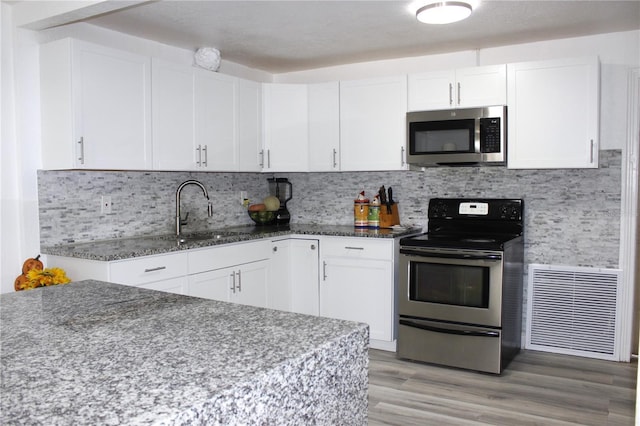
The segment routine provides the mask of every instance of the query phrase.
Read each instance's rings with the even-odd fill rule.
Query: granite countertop
[[[1,424],[257,424],[272,424],[275,415],[279,424],[304,424],[332,412],[324,402],[343,404],[336,416],[358,415],[343,424],[366,424],[367,353],[368,327],[362,324],[214,301],[89,280],[69,284],[1,295]],[[328,387],[314,392],[314,387],[324,384]],[[325,419],[321,424],[330,424],[337,419]],[[325,366],[328,372],[326,377],[319,376]],[[286,416],[276,410],[287,408]],[[355,391],[357,401],[349,400]]]
[[[213,230],[187,235],[185,240],[180,242],[175,235],[165,235],[115,239],[81,243],[41,247],[41,252],[45,254],[101,261],[112,261],[198,248],[265,238],[271,238],[292,235],[308,235],[377,238],[396,238],[421,232],[421,228],[397,228],[361,229],[350,226],[292,224],[284,226],[253,226],[253,225],[230,227],[220,230]]]

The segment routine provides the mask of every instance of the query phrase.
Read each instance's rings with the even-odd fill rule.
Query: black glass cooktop
[[[423,233],[423,234],[407,237],[400,239],[400,246],[405,247],[432,247],[469,249],[486,250],[493,250],[500,251],[504,249],[504,244],[508,241],[512,240],[521,236],[515,234],[475,235],[438,234]]]

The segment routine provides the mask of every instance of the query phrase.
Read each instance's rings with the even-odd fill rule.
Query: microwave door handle
[[[499,332],[495,331],[488,331],[466,330],[456,330],[437,327],[431,326],[417,322],[403,319],[399,319],[399,323],[406,326],[439,333],[459,335],[469,336],[484,337],[500,337]]]

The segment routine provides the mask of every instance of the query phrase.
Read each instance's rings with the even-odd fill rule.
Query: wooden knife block
[[[380,209],[380,228],[388,228],[394,225],[399,225],[400,223],[398,209],[398,203],[394,203],[391,207],[391,211],[390,215],[387,211],[387,207],[385,204],[381,204]]]

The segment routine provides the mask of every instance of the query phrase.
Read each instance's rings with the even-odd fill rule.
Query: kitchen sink
[[[239,234],[236,232],[214,231],[212,232],[208,232],[187,234],[183,234],[176,238],[179,244],[182,244],[190,242],[210,240],[217,240],[222,238],[229,237],[237,236]]]
[[[239,235],[239,233],[234,231],[227,231],[215,230],[211,231],[188,233],[179,236],[173,235],[163,235],[152,237],[152,238],[156,239],[172,241],[176,241],[178,245],[191,243],[200,241],[215,240],[219,240],[224,238],[235,237]]]

